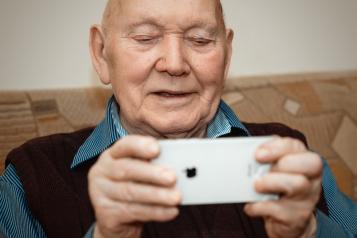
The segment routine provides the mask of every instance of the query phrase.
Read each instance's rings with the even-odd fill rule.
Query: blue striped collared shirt
[[[46,236],[40,224],[32,215],[28,207],[24,191],[20,180],[16,173],[15,167],[9,164],[0,179],[0,237],[46,237]],[[330,213],[328,217],[321,212],[317,211],[317,220],[318,226],[317,237],[325,238],[334,237],[357,237],[357,205],[339,191],[334,178],[326,162],[324,162],[323,185],[328,206]],[[78,151],[71,166],[72,169],[81,164],[95,157],[108,148],[118,139],[128,134],[121,124],[117,107],[113,97],[109,102],[104,120],[99,124]],[[232,127],[239,128],[243,136],[249,136],[249,133],[230,108],[222,100],[217,113],[207,129],[207,137],[211,138],[215,138],[230,132]],[[91,237],[93,229],[92,225],[86,236]]]

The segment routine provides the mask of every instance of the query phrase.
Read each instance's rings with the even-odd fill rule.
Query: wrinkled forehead
[[[143,10],[144,13],[147,8],[148,15],[150,10],[156,4],[158,10],[163,11],[168,11],[173,9],[177,9],[178,7],[183,5],[184,2],[188,4],[184,5],[188,8],[194,7],[192,6],[195,5],[196,11],[194,15],[198,16],[205,15],[205,13],[212,13],[212,10],[208,10],[213,8],[213,14],[209,15],[211,19],[209,20],[215,20],[221,29],[225,29],[225,26],[223,10],[220,0],[152,0],[148,1],[126,0],[108,0],[106,8],[103,15],[103,19],[102,24],[104,28],[108,28],[114,24],[118,19],[122,15],[128,13],[128,9],[132,9],[133,6],[139,9]],[[139,15],[130,15],[129,13],[129,17],[134,18]],[[160,1],[165,1],[164,4],[159,5]],[[179,14],[179,11],[175,11]],[[211,6],[211,8],[208,7]]]

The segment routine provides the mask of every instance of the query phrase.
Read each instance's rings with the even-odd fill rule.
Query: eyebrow
[[[188,31],[194,29],[203,29],[207,31],[210,35],[214,35],[218,34],[219,30],[218,24],[216,23],[212,23],[202,20],[197,19],[199,20],[194,20],[190,25],[186,26],[181,26],[181,27],[184,31]],[[151,26],[159,28],[161,30],[165,28],[163,23],[152,17],[144,17],[144,18],[136,22],[131,23],[126,27],[128,31],[134,30],[136,28],[143,26]]]
[[[202,29],[206,30],[209,34],[209,35],[214,36],[218,34],[219,32],[219,26],[217,24],[213,24],[205,21],[199,20],[197,20],[193,22],[186,30],[198,29]]]
[[[149,17],[146,17],[136,22],[133,22],[126,26],[126,29],[129,30],[129,31],[142,26],[152,26],[160,28],[163,28],[163,25],[159,22],[153,18]]]

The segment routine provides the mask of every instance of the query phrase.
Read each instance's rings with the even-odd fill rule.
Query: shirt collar
[[[108,102],[105,116],[102,122],[98,125],[87,139],[81,146],[75,156],[71,165],[71,170],[91,159],[96,157],[108,148],[116,141],[120,138],[124,137],[129,134],[123,127],[120,121],[119,111],[114,97],[113,95]],[[232,127],[239,129],[243,137],[250,135],[248,131],[240,121],[231,108],[223,101],[221,101],[215,117],[208,126],[207,131],[207,138],[216,138],[231,132]]]
[[[81,145],[74,158],[71,165],[71,169],[73,169],[79,165],[97,156],[103,152],[108,148],[116,141],[120,138],[126,135],[127,133],[120,123],[120,120],[116,118],[118,114],[116,104],[113,96],[108,102],[106,111],[104,119],[100,123],[82,145]]]

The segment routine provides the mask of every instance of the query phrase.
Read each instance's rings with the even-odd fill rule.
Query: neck
[[[203,138],[207,137],[207,124],[203,122],[204,126],[196,126],[193,128],[189,130],[181,131],[160,131],[152,127],[143,127],[142,124],[140,126],[136,126],[129,123],[128,122],[128,121],[124,119],[126,118],[121,116],[120,119],[121,119],[121,123],[124,129],[130,134],[149,136],[151,136],[158,139],[177,139],[182,138],[180,139],[189,138]]]

